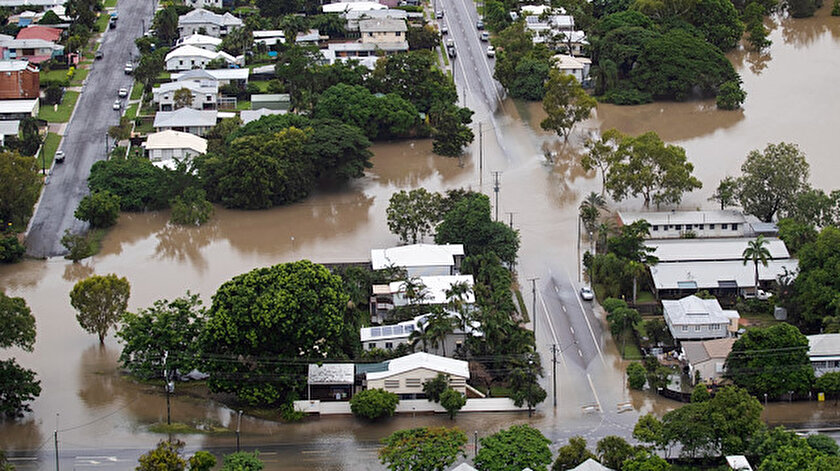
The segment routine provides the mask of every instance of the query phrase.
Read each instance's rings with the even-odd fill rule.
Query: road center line
[[[598,342],[595,335],[589,320],[586,314],[586,311],[579,296],[575,296],[579,305],[583,316],[591,335],[600,359],[602,363],[605,367],[607,366]],[[571,281],[571,278],[567,272],[567,276]],[[593,299],[593,303],[595,302]]]
[[[541,292],[537,289],[541,303],[543,307],[548,324],[553,338],[558,348],[560,348],[560,343],[558,339],[554,330],[553,324],[550,318],[548,309]],[[564,369],[568,369],[563,354],[561,350],[560,356]],[[537,313],[534,313],[535,318],[536,320]],[[535,340],[536,343],[536,337]]]

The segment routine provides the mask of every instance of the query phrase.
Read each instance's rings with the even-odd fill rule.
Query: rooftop
[[[472,275],[444,275],[440,276],[421,276],[412,281],[419,281],[424,287],[423,292],[425,297],[417,302],[421,304],[444,304],[448,302],[448,298],[446,292],[451,289],[453,285],[460,283],[466,283],[470,289],[465,295],[464,302],[470,304],[475,302],[475,298],[472,288],[474,284],[474,279]],[[401,293],[405,293],[407,281],[396,281],[389,284],[389,290],[391,294]]]
[[[745,456],[741,455],[732,455],[730,456],[726,456],[726,460],[727,464],[732,470],[741,471],[752,471],[752,468],[749,463]]]
[[[582,70],[591,65],[591,59],[580,57],[574,57],[574,56],[558,54],[552,57],[556,68],[562,70]]]
[[[629,225],[636,221],[643,219],[652,225],[719,224],[732,224],[730,223],[743,224],[747,222],[742,212],[734,210],[710,210],[708,211],[672,211],[650,212],[619,212],[618,217],[623,225]]]
[[[208,23],[220,26],[240,26],[244,23],[240,19],[227,12],[223,16],[201,8],[191,11],[179,17],[179,25],[190,24],[201,24]]]
[[[328,45],[328,51],[345,52],[372,52],[377,50],[388,51],[399,51],[408,49],[408,41],[381,43],[364,43],[353,41],[354,42],[332,43]],[[365,58],[352,58],[355,59],[367,59]]]
[[[287,113],[287,110],[274,110],[263,108],[255,110],[242,110],[240,113],[240,118],[243,124],[244,125],[257,120],[265,116],[284,114]]]
[[[221,39],[210,36],[195,33],[185,37],[178,40],[176,44],[179,46],[186,45],[211,45],[218,46],[222,43]]]
[[[813,357],[818,356],[840,356],[840,334],[834,333],[836,334],[820,334],[807,336],[810,348],[809,352],[809,356]]]
[[[149,150],[156,149],[177,149],[184,148],[191,149],[199,153],[206,153],[207,147],[207,140],[195,135],[185,132],[170,130],[166,130],[160,132],[149,134],[144,147]]]
[[[171,74],[171,79],[176,81],[200,79],[227,80],[247,80],[250,72],[247,68],[235,68],[233,69],[200,69],[192,70],[180,73],[175,73]]]
[[[321,364],[323,365],[311,364],[308,365],[308,384],[315,385],[353,384],[355,377],[355,365],[352,363],[334,363],[332,364]]]
[[[720,305],[717,299],[702,299],[696,296],[692,295],[678,300],[663,300],[662,303],[664,316],[669,319],[671,325],[684,325],[713,324],[730,323],[730,319],[736,319],[740,317],[737,311],[731,310],[723,310]]]
[[[569,471],[614,471],[610,468],[607,468],[597,461],[591,458],[588,459],[576,467],[570,469]]]
[[[660,263],[651,267],[650,271],[657,290],[728,288],[746,288],[753,287],[755,282],[754,268],[752,264],[744,265],[741,260],[733,261],[705,261]],[[774,281],[779,276],[783,275],[786,269],[790,272],[795,272],[798,266],[797,259],[776,259],[768,261],[767,267],[759,263],[759,281]]]
[[[366,375],[368,380],[373,380],[386,378],[395,375],[421,368],[444,373],[451,375],[466,378],[470,377],[468,363],[465,361],[448,358],[421,352],[405,356],[393,359],[387,362],[388,370],[380,372],[370,372]]]
[[[218,82],[214,81],[197,82],[193,81],[185,81],[183,82],[167,82],[160,85],[160,86],[153,89],[153,94],[157,95],[186,88],[192,92],[203,93],[218,93]]]
[[[667,239],[647,240],[644,245],[657,249],[652,253],[662,262],[709,261],[743,260],[743,252],[754,238],[696,238],[694,239]],[[767,243],[766,247],[769,251],[772,259],[789,259],[790,255],[783,241],[777,238],[766,238]]]
[[[0,60],[0,72],[4,72],[21,71],[26,69],[29,65],[28,61],[24,60]]]
[[[220,57],[229,63],[233,63],[237,60],[228,53],[221,51],[211,51],[192,45],[183,45],[171,51],[166,55],[165,60],[168,61],[171,59],[181,57],[201,57],[209,60],[213,60]]]
[[[387,6],[377,2],[361,1],[356,2],[341,2],[322,5],[322,11],[325,13],[338,13],[357,10],[365,11],[370,10],[378,10],[387,9]]]
[[[387,18],[373,18],[371,19],[363,19],[359,21],[359,29],[361,33],[372,32],[407,32],[407,25],[405,21],[401,19]]]
[[[0,100],[0,113],[12,114],[13,113],[30,113],[37,108],[38,99],[21,99],[19,100]]]
[[[376,270],[394,267],[437,266],[455,266],[455,256],[464,256],[464,249],[462,244],[433,245],[429,244],[415,244],[382,249],[371,249],[371,258],[373,269]]]
[[[723,338],[705,341],[685,341],[681,342],[682,347],[685,354],[686,361],[695,365],[713,359],[725,359],[729,354],[736,339],[734,338]]]
[[[154,126],[156,128],[187,127],[211,127],[215,125],[217,120],[217,111],[213,110],[197,110],[190,108],[181,108],[181,109],[169,112],[159,112],[155,115]]]
[[[380,18],[407,19],[407,13],[405,10],[389,9],[384,9],[382,10],[354,10],[348,11],[343,15],[348,21],[359,20],[370,18]]]
[[[20,120],[2,120],[0,123],[0,135],[5,136],[13,136],[19,134],[20,124]]]
[[[59,40],[61,36],[62,30],[57,28],[35,25],[31,25],[18,31],[16,39],[40,39],[52,42],[55,42]]]

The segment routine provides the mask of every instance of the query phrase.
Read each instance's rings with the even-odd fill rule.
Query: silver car
[[[594,294],[590,287],[582,287],[580,291],[580,295],[583,300],[590,301],[594,299]]]

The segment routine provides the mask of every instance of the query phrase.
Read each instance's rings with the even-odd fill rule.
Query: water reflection
[[[215,218],[200,226],[186,226],[169,223],[161,230],[155,234],[158,240],[155,250],[155,256],[178,262],[186,262],[193,266],[200,272],[204,272],[207,268],[207,261],[204,255],[204,249],[218,237],[218,218]]]
[[[793,18],[787,15],[780,15],[777,19],[780,25],[782,37],[785,43],[793,45],[797,49],[803,49],[808,47],[820,39],[828,31],[835,40],[840,40],[840,23],[834,18],[830,16],[833,1],[826,1],[821,8],[820,7],[812,18]]]
[[[119,355],[119,350],[106,346],[101,346],[97,344],[89,347],[83,351],[80,360],[78,397],[90,408],[97,409],[111,405],[124,390],[124,385],[120,384],[119,374],[115,366]]]
[[[41,425],[40,420],[30,417],[24,419],[14,420],[0,419],[0,448],[8,452],[12,452],[18,450],[31,450],[39,446],[43,447],[50,437],[45,438],[41,430]]]
[[[66,264],[62,278],[67,281],[73,283],[93,275],[94,269],[92,265],[86,261],[82,261],[77,263]]]

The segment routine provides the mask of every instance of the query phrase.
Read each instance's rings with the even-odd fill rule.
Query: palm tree
[[[403,284],[403,290],[405,299],[408,301],[409,305],[413,305],[417,303],[421,303],[428,295],[427,287],[424,285],[420,278],[415,277],[406,279]]]
[[[759,235],[755,240],[749,241],[747,247],[742,254],[744,266],[751,261],[754,263],[755,271],[755,285],[754,287],[756,296],[758,293],[759,278],[758,265],[760,263],[766,267],[768,265],[768,261],[772,259],[772,257],[767,247],[768,241],[763,235]]]
[[[444,358],[446,355],[446,344],[445,340],[447,335],[451,334],[456,327],[457,320],[453,318],[450,314],[441,309],[429,315],[426,319],[426,324],[424,327],[424,336],[428,338],[428,342],[433,349],[437,349],[440,345]]]
[[[600,216],[600,211],[606,207],[606,202],[603,196],[593,192],[592,192],[584,198],[579,207],[579,215],[587,232],[591,233],[595,231],[597,227],[597,223]]]
[[[635,306],[637,299],[637,278],[645,273],[646,265],[641,262],[630,260],[626,267],[628,272],[633,278],[633,286],[632,297],[633,303]]]

